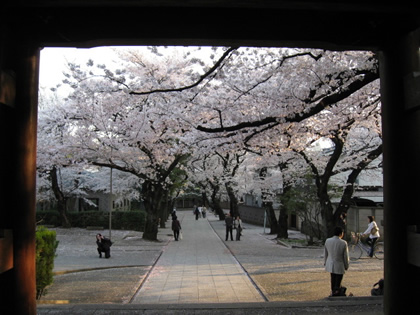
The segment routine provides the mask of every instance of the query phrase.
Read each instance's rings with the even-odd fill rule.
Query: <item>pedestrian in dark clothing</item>
[[[195,217],[197,221],[200,213],[200,212],[197,206],[194,211]]]
[[[96,236],[96,238],[97,250],[99,254],[99,258],[102,258],[102,253],[105,253],[105,258],[110,258],[110,248],[112,244],[111,240],[105,237],[98,233]]]
[[[233,219],[230,214],[227,214],[225,219],[226,229],[226,242],[228,239],[228,235],[230,234],[231,241],[233,241],[233,233],[232,235],[233,227]]]
[[[174,235],[175,241],[178,241],[181,228],[180,222],[179,221],[176,216],[174,216],[172,222],[172,228]]]

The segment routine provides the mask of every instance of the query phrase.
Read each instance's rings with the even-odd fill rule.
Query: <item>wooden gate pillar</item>
[[[383,156],[384,178],[384,221],[386,232],[384,237],[385,253],[385,291],[384,306],[385,314],[401,314],[410,313],[412,302],[417,300],[420,293],[420,289],[417,284],[420,279],[420,257],[413,254],[420,252],[416,247],[420,245],[415,239],[420,231],[415,228],[420,226],[420,209],[418,195],[420,188],[420,59],[419,52],[420,30],[406,36],[392,41],[380,52],[381,97],[383,108],[383,137],[384,151]]]
[[[0,89],[0,113],[1,117],[0,136],[2,148],[0,169],[2,174],[0,179],[1,183],[0,238],[0,251],[2,270],[0,270],[0,303],[3,310],[10,310],[11,314],[27,315],[36,314],[35,238],[36,163],[37,117],[38,95],[39,58],[39,48],[34,45],[16,47],[15,42],[1,42],[0,61],[1,84]]]

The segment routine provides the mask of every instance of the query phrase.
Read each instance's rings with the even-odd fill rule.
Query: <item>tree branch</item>
[[[217,69],[221,64],[231,53],[233,51],[238,49],[238,47],[231,47],[225,52],[213,66],[213,67],[208,70],[205,74],[201,75],[199,79],[197,81],[190,85],[178,88],[158,89],[142,92],[135,92],[133,91],[129,93],[132,95],[149,95],[154,93],[175,92],[180,92],[185,90],[190,89],[198,85],[214,72],[217,70]]]
[[[355,81],[349,84],[346,88],[326,96],[308,111],[304,113],[299,112],[283,118],[270,116],[256,121],[242,122],[236,125],[225,127],[209,128],[202,126],[197,126],[196,129],[204,132],[211,133],[228,132],[237,131],[246,128],[260,127],[269,124],[278,122],[282,120],[285,122],[300,122],[320,112],[326,108],[348,97],[365,86],[379,78],[379,74],[375,71],[371,71]],[[277,124],[272,125],[276,126]]]

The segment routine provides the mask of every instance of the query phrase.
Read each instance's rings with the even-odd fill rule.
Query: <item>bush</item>
[[[144,211],[117,211],[113,212],[112,221],[112,228],[117,229],[132,230],[139,231],[143,231],[144,229],[146,214]]]
[[[71,223],[71,226],[74,227],[86,228],[88,226],[100,226],[104,228],[108,225],[108,213],[101,212],[97,211],[84,211],[82,212],[72,212],[68,214],[68,217]]]
[[[112,214],[112,229],[123,229],[128,230],[143,231],[144,229],[146,214],[143,210],[135,210],[131,211],[114,211]],[[98,226],[107,229],[109,226],[109,212],[91,211],[85,211],[83,212],[69,212],[67,216],[72,227],[76,227],[85,228],[89,226]],[[59,226],[59,215],[58,211],[51,210],[49,211],[38,211],[36,214],[36,220],[44,225]]]
[[[51,231],[42,226],[38,226],[36,233],[36,298],[39,299],[45,294],[45,288],[50,285],[53,281],[53,277],[54,259],[56,255],[56,250],[58,245],[58,241],[56,239],[56,231]]]
[[[49,210],[45,211],[37,211],[36,214],[36,222],[38,222],[42,225],[49,225],[56,226],[60,225],[60,215],[58,211],[56,210]]]

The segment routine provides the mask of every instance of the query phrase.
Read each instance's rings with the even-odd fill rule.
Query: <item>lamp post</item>
[[[113,169],[111,165],[110,172],[110,189],[109,204],[110,202],[109,209],[109,238],[111,241],[112,231],[111,233],[112,227],[112,214],[113,206],[112,185]],[[111,148],[111,159],[112,157],[112,146]]]
[[[263,234],[265,234],[266,230],[267,213],[267,209],[265,207],[264,214],[264,225],[263,223],[264,227]]]
[[[110,198],[109,216],[109,239],[111,239],[112,221],[112,211],[113,207],[112,192],[112,168],[111,166],[110,175],[110,195],[109,200]]]

